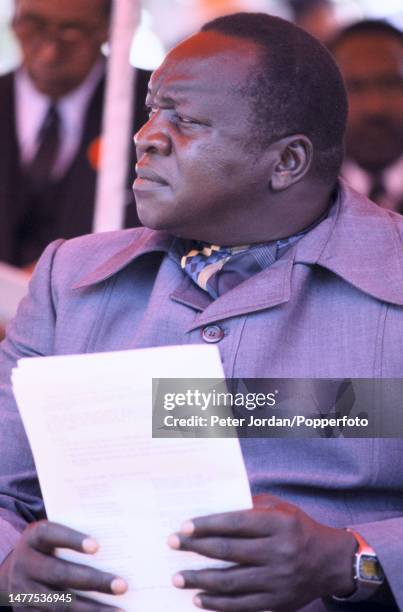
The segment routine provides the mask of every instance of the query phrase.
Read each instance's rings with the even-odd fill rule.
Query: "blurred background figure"
[[[343,174],[350,184],[367,195],[381,206],[403,213],[403,36],[401,31],[388,23],[376,20],[366,20],[354,24],[341,31],[330,47],[345,79],[349,98],[349,116],[346,143],[347,160],[343,168]]]
[[[292,15],[292,21],[320,40],[325,43],[331,39],[335,34],[338,27],[338,21],[336,15],[335,4],[330,0],[288,0]]]
[[[15,0],[12,26],[21,49],[22,61],[20,68],[0,78],[0,260],[22,267],[28,266],[37,259],[46,245],[57,237],[69,238],[92,231],[95,191],[105,81],[105,60],[101,52],[102,45],[107,41],[111,9],[111,0]],[[138,70],[136,112],[133,128],[128,131],[128,142],[134,132],[146,119],[144,101],[149,73]],[[130,188],[134,172],[134,161],[130,160],[131,176],[128,171],[128,209],[127,224],[137,224],[134,201]]]

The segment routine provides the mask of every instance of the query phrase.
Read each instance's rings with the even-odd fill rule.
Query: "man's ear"
[[[278,159],[275,164],[272,174],[270,183],[272,190],[276,192],[281,191],[300,181],[307,173],[311,167],[313,156],[313,145],[309,138],[304,135],[299,134],[282,138],[274,143],[274,147],[278,153]]]

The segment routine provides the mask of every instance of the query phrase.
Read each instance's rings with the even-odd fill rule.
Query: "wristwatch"
[[[350,596],[344,597],[333,596],[334,601],[344,601],[348,602],[363,601],[369,599],[375,592],[385,581],[385,576],[380,563],[375,552],[360,535],[360,534],[351,529],[346,529],[355,537],[358,546],[354,557],[353,568],[354,579],[356,588]]]

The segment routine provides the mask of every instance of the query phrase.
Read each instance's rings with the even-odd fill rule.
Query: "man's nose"
[[[44,39],[41,43],[40,47],[36,50],[37,56],[37,60],[41,63],[45,65],[50,65],[54,63],[59,61],[60,57],[60,50],[58,42],[55,40],[48,39]]]
[[[138,160],[144,153],[157,153],[166,156],[170,154],[172,146],[171,139],[167,129],[163,125],[162,120],[155,115],[146,122],[134,136],[134,142],[136,149]]]
[[[377,115],[381,114],[388,113],[388,92],[386,92],[380,88],[374,86],[368,88],[365,96],[363,96],[361,101],[362,105],[362,110],[371,115]]]

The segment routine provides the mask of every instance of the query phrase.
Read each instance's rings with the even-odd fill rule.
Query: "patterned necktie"
[[[256,274],[267,268],[280,258],[299,240],[318,225],[327,217],[330,206],[334,204],[338,195],[338,191],[336,187],[330,199],[329,208],[309,226],[291,236],[264,243],[231,247],[214,245],[201,242],[189,241],[182,242],[178,239],[174,244],[171,253],[173,260],[180,264],[183,271],[201,288],[209,293],[214,300]],[[190,246],[194,247],[188,252]]]
[[[42,190],[52,179],[52,173],[59,150],[60,140],[60,118],[56,106],[52,104],[49,108],[37,137],[38,147],[35,157],[26,169],[26,175],[29,179],[34,190]]]
[[[221,247],[217,245],[204,245],[200,244],[200,248],[194,248],[181,258],[181,267],[199,287],[206,291],[215,299],[271,264],[276,260],[277,242],[261,245],[246,245],[234,247]]]

